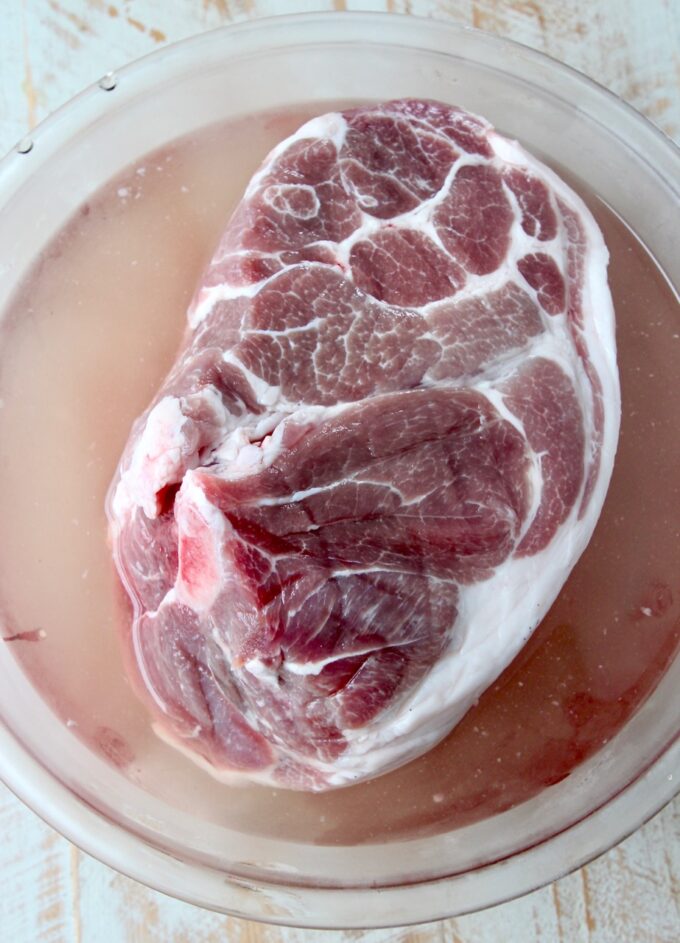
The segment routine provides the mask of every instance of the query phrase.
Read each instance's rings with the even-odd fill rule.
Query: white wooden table
[[[362,941],[366,943],[651,943],[678,943],[680,936],[680,801],[670,805],[637,833],[597,861],[545,889],[483,913],[408,930],[326,932],[277,929],[215,915],[169,899],[118,874],[76,849],[33,815],[0,784],[0,943],[310,943]],[[385,10],[443,17],[506,35],[543,50],[584,71],[632,103],[675,139],[680,139],[680,0],[375,0],[144,0],[0,0],[0,153],[4,153],[38,121],[100,75],[163,44],[230,21],[271,14],[333,8]]]

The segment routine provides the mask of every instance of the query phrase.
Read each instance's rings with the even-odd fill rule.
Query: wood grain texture
[[[611,852],[576,873],[519,900],[477,914],[411,929],[330,932],[276,929],[219,916],[167,898],[120,875],[70,846],[0,786],[0,941],[10,943],[223,943],[366,943],[676,943],[680,938],[680,801],[670,805],[643,828]],[[0,0],[0,154],[9,148],[34,125],[84,86],[105,73],[163,44],[224,23],[262,15],[318,9],[391,11],[446,18],[508,36],[547,52],[590,75],[648,115],[669,135],[680,139],[680,3],[675,0],[550,0],[365,0],[287,1],[269,0]]]
[[[274,928],[216,915],[165,897],[115,872],[74,848],[53,832],[0,785],[0,826],[3,842],[0,851],[0,873],[5,891],[0,897],[0,940],[16,943],[246,943],[676,943],[680,937],[680,803],[673,803],[616,849],[577,872],[523,898],[477,914],[413,928],[366,931],[323,931]]]
[[[0,153],[12,146],[28,129],[103,73],[170,42],[222,24],[264,15],[320,9],[389,11],[450,19],[507,36],[551,54],[597,80],[641,110],[671,136],[680,138],[680,3],[670,0],[573,0],[569,2],[529,0],[319,0],[157,0],[0,0]]]

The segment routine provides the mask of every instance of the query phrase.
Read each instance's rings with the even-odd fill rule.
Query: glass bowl
[[[446,100],[482,114],[538,154],[569,169],[631,226],[675,286],[680,284],[680,255],[677,250],[680,164],[674,145],[633,109],[581,75],[521,45],[442,22],[386,15],[345,13],[277,17],[218,30],[170,46],[102,79],[44,122],[0,163],[0,313],[49,241],[86,200],[124,168],[179,137],[233,117],[310,101],[321,112],[326,102],[418,96]],[[676,657],[648,698],[614,738],[562,780],[512,809],[452,831],[372,843],[305,842],[244,830],[206,810],[201,793],[179,805],[145,786],[143,755],[134,776],[120,761],[115,737],[103,755],[78,736],[48,698],[31,683],[10,645],[0,645],[0,776],[21,799],[61,833],[103,862],[161,891],[211,909],[274,923],[318,927],[371,927],[415,923],[480,909],[528,892],[585,863],[637,828],[670,799],[678,788],[680,660]],[[669,528],[679,503],[669,494]]]

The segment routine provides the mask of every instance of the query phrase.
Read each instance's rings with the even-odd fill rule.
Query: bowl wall
[[[368,14],[316,15],[260,21],[206,34],[165,49],[119,72],[112,91],[98,86],[84,92],[35,130],[29,153],[10,152],[0,166],[0,313],[42,250],[82,203],[125,167],[181,136],[240,115],[312,101],[322,110],[325,101],[419,97],[441,99],[485,115],[496,126],[547,159],[567,167],[628,222],[675,285],[680,284],[678,236],[680,161],[671,143],[633,110],[583,77],[530,50],[481,33],[431,21]],[[197,811],[181,811],[149,794],[74,737],[32,687],[6,645],[0,651],[0,775],[28,805],[81,847],[118,869],[165,892],[211,908],[276,922],[329,927],[399,925],[478,909],[521,894],[576,867],[621,839],[662,806],[677,789],[680,664],[677,658],[651,696],[615,739],[563,781],[510,811],[450,833],[410,841],[345,848],[273,840],[214,825]]]

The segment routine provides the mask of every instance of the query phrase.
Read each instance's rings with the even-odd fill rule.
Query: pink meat
[[[440,103],[404,100],[317,118],[275,149],[250,183],[195,294],[183,348],[160,392],[134,427],[114,482],[108,508],[116,563],[134,609],[131,639],[141,687],[163,736],[222,775],[236,774],[296,788],[323,789],[376,775],[422,752],[444,735],[515,654],[551,602],[593,529],[611,470],[618,418],[611,307],[605,281],[606,251],[586,207],[556,177],[477,117]],[[476,612],[472,600],[498,598],[498,624]]]

